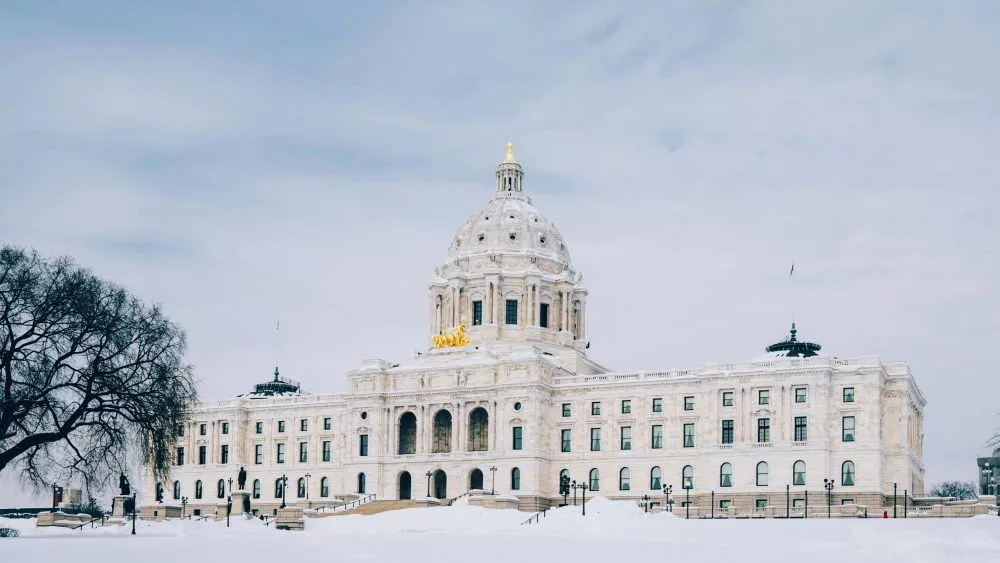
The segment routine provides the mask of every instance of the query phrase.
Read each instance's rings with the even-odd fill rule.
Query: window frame
[[[620,451],[630,451],[632,448],[632,426],[620,426]]]
[[[734,419],[721,419],[721,444],[734,444]],[[728,422],[728,428],[726,427]]]
[[[663,411],[662,406],[662,398],[658,397],[652,399],[652,413],[660,413]]]
[[[663,424],[655,424],[651,426],[651,449],[663,449]]]
[[[321,446],[321,458],[323,462],[330,462],[332,458],[332,441],[324,440]]]
[[[255,465],[263,465],[263,444],[255,444],[254,447]]]
[[[621,414],[632,414],[632,403],[631,399],[622,399],[620,409],[621,407]]]
[[[601,451],[601,427],[592,427],[589,432],[590,436],[590,451],[595,452]]]
[[[722,407],[726,408],[734,406],[735,396],[735,391],[722,391]],[[726,402],[728,398],[728,403]]]
[[[769,464],[765,461],[761,461],[756,464],[755,475],[755,484],[759,487],[765,487],[769,486]],[[760,470],[763,466],[763,472]],[[761,482],[763,476],[763,483]]]
[[[359,457],[369,457],[369,438],[368,434],[359,434]]]
[[[630,491],[630,471],[628,467],[622,467],[619,472],[619,491]]]
[[[505,299],[505,325],[510,326],[516,326],[518,323],[518,317],[519,311],[517,299]]]
[[[793,387],[794,399],[794,404],[806,404],[808,399],[808,392],[806,387]]]
[[[285,464],[285,452],[284,448],[285,444],[283,443],[276,443],[276,464]]]
[[[720,465],[720,488],[732,488],[732,482],[733,470],[731,462],[725,462]],[[728,469],[728,472],[725,470]]]
[[[694,396],[683,396],[683,411],[694,411]]]
[[[770,405],[770,395],[769,393],[770,389],[758,389],[758,405]]]
[[[571,417],[571,413],[572,411],[571,407],[571,403],[562,403],[561,408],[561,418],[567,418]]]
[[[523,426],[512,426],[512,450],[518,451],[523,449]]]
[[[682,432],[683,448],[695,448],[695,423],[683,423]]]
[[[771,443],[771,431],[770,418],[757,418],[757,444]]]
[[[481,326],[483,319],[483,300],[473,300],[472,303],[472,326]]]
[[[600,401],[591,401],[591,416],[601,416],[601,405]]]
[[[561,453],[568,453],[572,452],[572,429],[560,429],[560,449]]]
[[[856,399],[855,389],[852,385],[848,387],[844,387],[842,391],[842,402],[847,403],[854,403]]]
[[[808,441],[808,416],[795,416],[793,420],[793,440],[796,442],[804,442]]]
[[[856,441],[856,418],[852,414],[847,416],[842,416],[842,442],[847,443]],[[850,428],[848,431],[848,419],[850,422]]]

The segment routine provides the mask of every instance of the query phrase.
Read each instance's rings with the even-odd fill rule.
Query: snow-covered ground
[[[122,557],[150,563],[207,560],[284,563],[294,561],[421,561],[474,563],[549,561],[581,563],[616,561],[656,561],[810,563],[857,561],[995,563],[1000,560],[1000,518],[987,516],[968,519],[727,520],[685,520],[669,514],[645,514],[632,503],[614,502],[599,498],[588,502],[586,518],[576,506],[553,510],[538,524],[521,526],[528,514],[510,510],[491,510],[468,506],[405,509],[371,516],[343,516],[306,520],[306,532],[277,531],[254,520],[233,519],[229,530],[223,522],[193,522],[138,523],[137,536],[130,536],[130,526],[78,531],[34,528],[34,520],[0,519],[0,527],[20,528],[23,537],[0,540],[0,562],[15,562],[71,560],[75,563],[102,563]]]

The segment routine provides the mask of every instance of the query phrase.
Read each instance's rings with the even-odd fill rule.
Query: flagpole
[[[795,265],[793,260],[789,274],[791,290],[791,320],[793,325],[795,323],[796,301],[796,289],[794,281],[794,271]]]

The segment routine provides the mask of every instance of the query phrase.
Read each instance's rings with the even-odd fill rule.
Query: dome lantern
[[[498,165],[496,173],[497,181],[496,196],[508,198],[512,197],[520,199],[524,199],[523,184],[523,169],[514,156],[512,143],[507,143],[506,150],[506,155],[503,161]]]

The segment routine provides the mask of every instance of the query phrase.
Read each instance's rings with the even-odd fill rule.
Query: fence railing
[[[540,523],[540,518],[547,517],[547,509],[543,509],[533,514],[525,521],[520,524],[523,525],[530,525],[533,521],[537,524]]]

